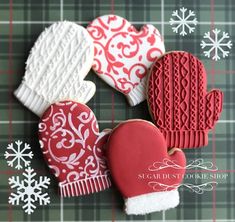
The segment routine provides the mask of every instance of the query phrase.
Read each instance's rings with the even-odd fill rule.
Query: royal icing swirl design
[[[77,195],[92,193],[92,188],[96,186],[101,187],[97,191],[107,188],[111,184],[108,177],[109,171],[106,166],[106,162],[103,155],[103,145],[106,143],[108,136],[106,132],[99,133],[97,121],[92,111],[85,105],[69,101],[53,104],[44,114],[39,124],[39,137],[42,150],[50,168],[51,168],[60,182],[60,186],[66,197],[69,191],[62,188],[68,184],[73,187],[72,190],[75,194],[76,189],[81,189],[85,185],[84,192],[77,192]],[[96,178],[97,181],[93,180],[91,184],[87,184],[89,179]],[[81,181],[85,181],[83,185]]]
[[[161,36],[158,30],[153,25],[146,25],[142,27],[140,31],[138,31],[125,19],[115,15],[106,15],[97,18],[89,25],[87,29],[94,41],[95,49],[95,53],[93,67],[94,71],[107,83],[112,87],[126,95],[131,105],[135,105],[141,102],[145,99],[145,92],[146,78],[149,68],[155,59],[160,56],[165,52],[164,44]]]

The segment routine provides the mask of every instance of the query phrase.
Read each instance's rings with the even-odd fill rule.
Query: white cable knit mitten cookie
[[[63,22],[58,22],[45,29],[41,34],[35,43],[26,62],[26,68],[25,75],[21,84],[14,93],[17,98],[28,108],[37,115],[41,116],[43,113],[51,104],[61,100],[67,100],[65,99],[75,100],[82,103],[87,103],[94,95],[96,88],[94,83],[89,81],[84,81],[85,76],[87,75],[93,63],[94,51],[93,41],[86,29],[72,22],[65,21]]]

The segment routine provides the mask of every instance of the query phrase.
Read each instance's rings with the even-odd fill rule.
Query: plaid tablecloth
[[[228,57],[215,61],[204,56],[200,44],[204,34],[216,28],[229,34],[230,40],[234,41],[235,31],[235,4],[233,0],[181,0],[96,0],[18,0],[12,1],[0,0],[0,221],[111,221],[143,220],[166,221],[235,221],[235,111],[235,63],[233,63],[235,46],[233,46]],[[176,50],[183,50],[191,52],[200,58],[204,63],[207,71],[208,89],[216,87],[221,89],[224,93],[224,104],[221,119],[214,130],[209,134],[209,145],[201,149],[186,150],[188,161],[201,158],[205,161],[209,161],[215,164],[219,169],[218,173],[226,175],[226,180],[221,180],[213,190],[198,194],[184,187],[180,188],[181,203],[177,208],[165,212],[155,213],[144,216],[126,216],[122,211],[123,202],[122,197],[115,188],[89,196],[61,199],[57,194],[56,181],[50,174],[43,160],[37,137],[37,126],[38,118],[20,104],[14,97],[12,93],[20,83],[24,73],[25,61],[34,42],[43,29],[58,20],[67,20],[74,21],[85,26],[97,16],[111,13],[112,12],[126,18],[138,27],[148,23],[155,25],[164,36],[167,51]],[[32,166],[38,174],[50,176],[52,181],[49,191],[51,202],[48,206],[38,206],[32,215],[25,214],[21,206],[12,206],[8,204],[8,198],[11,190],[8,184],[8,178],[13,175],[22,175],[22,171],[18,171],[8,166],[3,155],[9,142],[20,140],[31,144],[34,155]],[[95,82],[97,89],[95,96],[88,104],[93,110],[97,117],[101,129],[113,127],[121,121],[133,118],[140,118],[150,120],[146,102],[132,108],[127,103],[124,96],[110,88],[91,71],[88,78]],[[195,12],[198,22],[193,33],[183,36],[173,32],[169,22],[174,10],[178,10],[183,7]],[[202,179],[191,179],[192,183],[199,184],[203,183]]]

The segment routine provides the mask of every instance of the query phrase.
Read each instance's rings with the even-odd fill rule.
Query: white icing
[[[45,29],[38,38],[33,47],[27,60],[25,74],[21,85],[15,92],[16,97],[26,106],[35,113],[40,116],[50,104],[62,100],[70,99],[84,103],[88,102],[93,96],[95,92],[95,85],[91,81],[83,81],[90,69],[93,61],[94,53],[94,48],[92,39],[86,29],[72,22],[63,21],[65,22],[58,22]],[[40,102],[36,104],[35,100]]]

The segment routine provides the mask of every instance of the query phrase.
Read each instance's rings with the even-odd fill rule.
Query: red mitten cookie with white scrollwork
[[[220,90],[216,89],[209,92],[206,91],[206,71],[202,62],[195,56],[187,52],[179,51],[174,51],[166,54],[159,59],[156,60],[152,67],[148,84],[148,103],[152,117],[156,125],[162,132],[166,139],[168,147],[189,148],[205,146],[208,144],[208,131],[213,128],[216,122],[219,118],[222,111],[223,94]]]
[[[99,130],[96,118],[88,106],[76,102],[68,101],[52,104],[43,115],[39,124],[39,139],[42,150],[49,167],[57,178],[59,182],[59,187],[61,196],[66,197],[84,195],[104,190],[110,186],[109,171],[106,165],[106,160],[103,154],[103,148],[107,141],[109,133],[108,131],[99,132]]]
[[[165,51],[164,43],[160,33],[153,25],[144,25],[139,32],[125,19],[115,15],[104,15],[93,20],[87,29],[94,41],[95,51],[93,69],[97,74],[100,77],[109,85],[124,94],[125,94],[130,105],[134,106],[145,100],[146,96],[146,79],[148,70],[156,58],[162,55]]]

